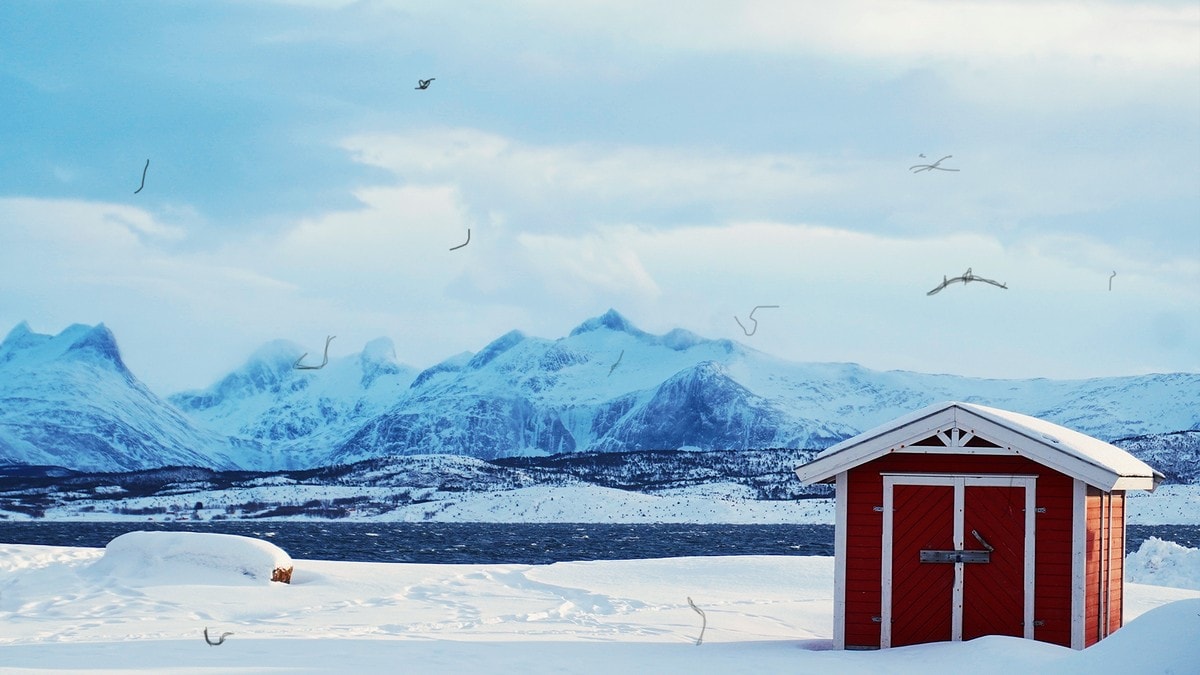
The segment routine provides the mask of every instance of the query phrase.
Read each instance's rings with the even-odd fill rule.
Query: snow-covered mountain
[[[486,458],[579,451],[623,451],[644,449],[782,447],[820,448],[942,399],[977,402],[1038,416],[1104,439],[1200,428],[1200,374],[1166,374],[1067,381],[985,379],[895,371],[877,372],[852,364],[790,363],[729,340],[708,340],[679,329],[657,337],[639,330],[614,310],[580,324],[568,337],[552,340],[529,337],[514,330],[468,358],[460,355],[417,376],[409,393],[395,407],[368,423],[332,455],[336,461],[346,462],[391,454],[457,453]]]
[[[258,350],[244,365],[206,390],[175,394],[167,404],[150,393],[124,368],[108,329],[74,326],[55,338],[33,335],[23,323],[0,346],[0,461],[111,471],[179,464],[270,470],[313,467],[397,455],[453,454],[481,458],[662,449],[820,448],[942,399],[976,402],[1037,416],[1106,440],[1200,429],[1200,374],[1182,373],[1074,380],[1002,380],[867,369],[852,363],[790,363],[730,340],[709,340],[679,328],[659,336],[641,331],[612,309],[579,325],[565,337],[546,340],[511,331],[475,353],[458,354],[418,374],[397,362],[390,341],[374,340],[362,353],[333,360],[322,370],[295,370],[300,347],[276,341]],[[90,432],[74,433],[86,412]]]
[[[553,340],[529,337],[516,330],[505,334],[469,358],[462,355],[429,369],[414,380],[410,393],[392,409],[368,423],[332,456],[337,463],[393,454],[457,453],[484,458],[586,451],[693,448],[710,449],[823,446],[855,432],[850,426],[802,418],[746,388],[729,373],[726,364],[736,364],[748,356],[770,358],[727,340],[706,340],[681,329],[657,337],[639,330],[612,310],[585,322],[564,338]]]
[[[297,344],[281,340],[270,342],[255,352],[245,364],[205,390],[179,393],[169,397],[170,401],[198,422],[231,436],[249,439],[270,448],[278,459],[273,468],[294,468],[320,465],[327,459],[330,449],[342,443],[367,421],[384,412],[405,394],[417,373],[417,369],[397,363],[393,342],[387,338],[379,338],[367,344],[361,353],[332,359],[320,370],[299,370],[293,366],[304,353]]]
[[[35,333],[22,321],[0,343],[0,463],[58,465],[80,470],[107,471],[133,470],[170,464],[207,466],[224,469],[260,465],[260,454],[254,444],[230,439],[199,426],[146,388],[125,366],[112,333],[104,326],[71,325],[56,336]]]

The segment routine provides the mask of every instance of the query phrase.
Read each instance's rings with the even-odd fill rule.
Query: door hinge
[[[874,506],[873,509],[874,512],[883,512],[884,510],[883,506]]]
[[[882,623],[882,617],[880,616],[872,616],[871,618],[872,622],[877,623]]]

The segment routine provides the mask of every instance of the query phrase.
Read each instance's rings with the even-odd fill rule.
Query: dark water
[[[0,522],[0,542],[69,546],[102,547],[118,535],[135,530],[212,532],[264,538],[285,550],[292,558],[373,562],[464,563],[507,563],[540,564],[560,561],[657,558],[682,556],[767,555],[832,555],[833,527],[829,525],[693,525],[418,523],[282,522],[95,522],[81,523],[30,521],[15,523]]]
[[[287,551],[293,558],[349,561],[488,564],[505,563],[538,564],[562,561],[659,558],[686,556],[767,555],[833,555],[834,528],[830,525],[551,524],[293,522],[100,522],[74,523],[34,521],[30,522],[0,522],[0,543],[102,547],[118,535],[137,530],[211,532],[242,535],[268,540]],[[1200,547],[1200,526],[1186,525],[1152,526],[1129,525],[1126,553],[1135,551],[1147,537],[1154,536],[1191,547]]]

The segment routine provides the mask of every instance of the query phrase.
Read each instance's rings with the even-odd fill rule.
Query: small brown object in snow
[[[290,584],[294,567],[290,567],[284,568],[274,568],[271,579],[272,582],[280,582]]]

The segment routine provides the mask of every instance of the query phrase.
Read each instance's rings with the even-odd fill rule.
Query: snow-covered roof
[[[797,468],[795,473],[807,484],[829,480],[839,473],[891,452],[931,450],[927,448],[912,448],[911,443],[937,432],[956,427],[998,444],[1001,450],[1016,453],[1106,491],[1136,489],[1153,490],[1163,478],[1162,474],[1122,449],[1077,431],[1031,416],[972,403],[944,402],[929,406],[862,433],[828,448],[810,462]],[[981,448],[955,448],[964,453],[990,452]]]

